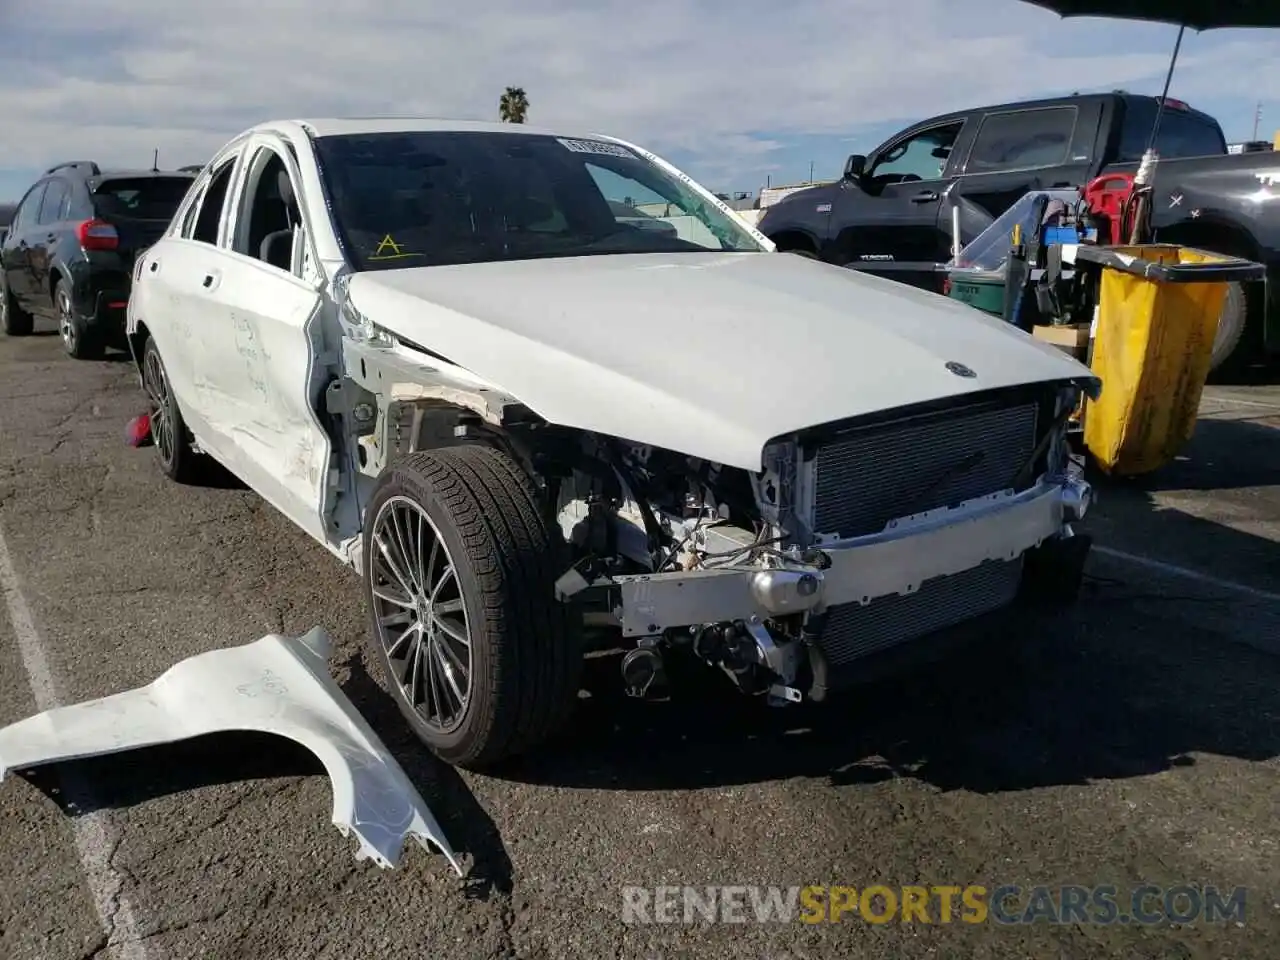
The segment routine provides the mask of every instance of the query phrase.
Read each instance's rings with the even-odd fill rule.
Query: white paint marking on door
[[[117,960],[150,960],[150,954],[142,942],[133,906],[123,893],[123,880],[110,863],[114,847],[110,825],[104,812],[95,812],[71,818],[74,844],[103,929],[108,934],[109,954]],[[36,628],[27,603],[20,590],[20,585],[3,532],[0,527],[0,589],[37,708],[40,712],[61,706],[58,684],[51,670],[42,640]]]
[[[1094,546],[1094,551],[1108,557],[1146,567],[1163,573],[1197,582],[1259,601],[1280,604],[1280,593],[1271,592],[1151,558],[1103,546]]]

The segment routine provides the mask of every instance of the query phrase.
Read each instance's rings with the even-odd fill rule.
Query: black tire
[[[54,307],[58,322],[60,339],[67,354],[76,359],[100,359],[103,353],[103,345],[98,330],[85,324],[83,320],[75,314],[70,283],[65,279],[59,279],[54,291]]]
[[[1233,375],[1254,359],[1254,344],[1250,336],[1249,313],[1250,299],[1243,284],[1233,282],[1228,285],[1213,344],[1210,373],[1220,377]]]
[[[148,338],[143,351],[142,364],[143,386],[148,398],[152,440],[162,472],[171,480],[184,484],[198,482],[202,467],[201,458],[193,448],[190,435],[181,414],[167,377],[167,371],[154,340]]]
[[[414,454],[390,466],[380,479],[366,511],[361,572],[370,622],[371,653],[385,672],[392,694],[415,735],[441,760],[460,767],[480,769],[526,752],[547,740],[562,726],[576,704],[583,664],[581,618],[554,596],[554,582],[568,567],[567,546],[542,511],[533,483],[520,465],[507,454],[486,446],[467,445]],[[407,636],[416,623],[439,624],[425,595],[452,598],[440,604],[463,616],[461,627],[470,639],[465,647],[433,626],[423,627],[397,650],[396,635],[405,623]],[[468,685],[464,703],[443,686],[429,694],[425,684],[444,676],[453,683],[463,649],[467,653]],[[422,575],[406,574],[417,594],[401,587],[374,535],[387,545],[392,558],[409,556]],[[420,515],[417,546],[403,547],[392,542],[395,523]],[[420,600],[419,611],[390,626],[385,622],[410,606],[389,596]],[[434,552],[424,558],[423,532],[440,541],[447,568]],[[448,717],[429,700],[439,694],[458,708]],[[437,665],[434,676],[413,673],[414,659]],[[446,569],[456,572],[456,595],[439,585],[446,581]]]
[[[34,325],[33,316],[20,308],[8,287],[4,273],[0,271],[0,327],[7,336],[29,336],[33,331]]]

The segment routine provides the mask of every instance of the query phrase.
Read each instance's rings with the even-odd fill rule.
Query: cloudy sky
[[[1067,20],[1014,0],[789,0],[647,0],[476,0],[464,4],[424,0],[215,0],[46,0],[35,6],[0,0],[0,200],[17,199],[44,165],[67,158],[147,166],[156,147],[164,167],[202,161],[228,137],[260,120],[295,116],[406,115],[494,118],[503,86],[522,85],[531,99],[530,123],[623,136],[655,149],[716,190],[755,190],[771,177],[774,184],[807,179],[811,161],[818,176],[835,176],[849,152],[864,152],[903,125],[946,110],[1073,90],[1116,89],[1158,94],[1176,30],[1168,26],[1097,20]],[[1218,116],[1230,140],[1250,137],[1257,101],[1265,102],[1261,137],[1280,131],[1280,31],[1229,30],[1188,35],[1171,93]]]

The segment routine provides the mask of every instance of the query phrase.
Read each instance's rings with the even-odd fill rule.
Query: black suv
[[[21,200],[10,227],[0,240],[0,326],[7,335],[30,335],[36,314],[56,320],[65,348],[72,357],[96,357],[108,343],[121,343],[135,257],[161,237],[195,177],[192,171],[103,171],[93,161],[76,161],[52,166]]]

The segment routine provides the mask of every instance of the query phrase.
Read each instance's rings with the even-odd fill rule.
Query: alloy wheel
[[[67,350],[74,353],[77,344],[78,334],[73,318],[69,296],[64,292],[60,292],[57,299],[57,306],[59,330],[60,335]]]
[[[158,353],[153,348],[145,354],[143,366],[143,379],[144,389],[149,399],[150,411],[150,432],[162,462],[167,469],[172,464],[175,451],[175,438],[171,404],[171,396],[165,372]]]
[[[471,692],[472,658],[470,629],[457,569],[433,521],[419,504],[404,496],[392,496],[382,505],[373,521],[370,565],[371,591],[378,640],[405,699],[426,724],[446,733],[457,728],[465,715]]]

